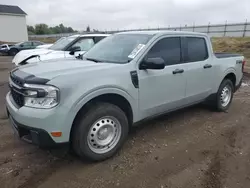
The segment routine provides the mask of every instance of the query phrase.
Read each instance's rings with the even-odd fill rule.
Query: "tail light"
[[[242,71],[244,74],[245,63],[246,65],[246,60],[243,60],[242,65]]]

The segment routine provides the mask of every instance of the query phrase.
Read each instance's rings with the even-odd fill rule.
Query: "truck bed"
[[[241,54],[237,54],[227,53],[214,53],[214,55],[218,58],[225,58],[234,57],[243,56]]]

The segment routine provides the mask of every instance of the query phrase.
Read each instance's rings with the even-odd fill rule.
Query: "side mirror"
[[[81,51],[81,48],[78,46],[74,46],[76,47],[72,47],[70,50],[70,53],[68,54],[73,55],[76,53],[74,52]]]
[[[163,59],[159,57],[155,58],[148,58],[142,61],[139,67],[140,70],[153,69],[158,69],[158,70],[166,68],[165,67],[165,63]]]
[[[21,44],[20,47],[23,47],[23,44]]]

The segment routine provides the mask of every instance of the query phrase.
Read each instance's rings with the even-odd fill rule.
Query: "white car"
[[[104,38],[110,35],[106,34],[86,34],[84,35],[75,35],[64,38],[55,43],[50,47],[47,50],[46,48],[27,50],[23,50],[16,54],[12,61],[16,66],[39,62],[41,61],[53,59],[70,58],[75,58],[73,57],[81,55],[83,54],[91,48],[97,43]]]

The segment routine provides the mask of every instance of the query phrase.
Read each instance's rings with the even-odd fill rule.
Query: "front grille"
[[[20,107],[22,107],[24,104],[24,96],[16,91],[15,90],[12,86],[10,89],[10,90],[12,97],[16,104]]]
[[[13,83],[14,83],[19,86],[22,86],[24,83],[25,82],[21,79],[13,75],[13,73],[11,73],[10,76],[11,79]]]
[[[24,97],[22,93],[23,93],[23,87],[22,89],[23,84],[23,80],[22,80],[19,78],[15,76],[11,73],[10,76],[10,92],[12,97],[14,101],[18,107],[22,107],[24,104]]]

